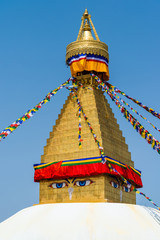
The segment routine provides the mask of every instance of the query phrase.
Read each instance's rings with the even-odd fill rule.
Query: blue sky
[[[109,46],[110,61],[109,65],[110,73],[110,83],[118,87],[129,95],[141,101],[146,105],[160,112],[159,102],[160,74],[160,33],[159,29],[160,19],[160,2],[155,0],[149,1],[127,0],[83,1],[76,1],[26,0],[22,1],[0,0],[0,87],[1,91],[0,98],[0,131],[20,117],[45,97],[47,93],[56,88],[63,82],[70,77],[70,72],[65,63],[65,53],[67,44],[75,40],[77,36],[81,22],[81,16],[87,7],[100,39]],[[32,167],[34,163],[39,163],[46,141],[67,96],[68,92],[64,89],[30,119],[4,140],[0,141],[0,160],[1,164],[0,185],[0,221],[2,221],[25,207],[31,206],[39,202],[39,188],[38,183],[34,183],[33,178],[34,172]],[[144,186],[142,190],[147,195],[155,202],[160,205],[159,179],[160,155],[141,137],[123,117],[115,105],[107,97],[119,124],[128,145],[136,168],[142,171],[142,178]],[[133,103],[130,104],[160,129],[160,121]],[[159,140],[160,135],[143,120],[138,118],[141,123]],[[144,198],[137,195],[137,204],[148,206],[153,206]]]

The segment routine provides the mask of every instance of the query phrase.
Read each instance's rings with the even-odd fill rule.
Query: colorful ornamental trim
[[[95,61],[99,62],[103,63],[102,62],[106,64],[108,67],[108,59],[102,56],[93,54],[79,54],[75,56],[72,56],[72,57],[68,59],[68,65],[70,66],[73,62],[77,62],[83,59],[86,59],[88,61]]]
[[[85,177],[98,175],[103,174],[109,174],[118,177],[120,173],[124,178],[125,178],[130,181],[130,183],[134,185],[138,188],[142,187],[141,175],[141,171],[138,170],[134,168],[124,164],[121,162],[111,158],[107,156],[105,156],[105,160],[111,164],[114,168],[116,171],[111,172],[107,164],[102,163],[102,158],[100,157],[87,158],[79,159],[69,160],[54,162],[43,164],[35,164],[34,167],[35,170],[34,179],[35,182],[39,182],[40,180],[51,179],[60,179],[78,177]]]
[[[102,56],[94,54],[89,54],[83,53],[85,54],[80,54],[73,56],[72,57],[68,59],[67,63],[70,67],[71,72],[72,76],[74,76],[75,77],[78,72],[88,71],[92,71],[101,72],[105,73],[106,77],[109,78],[108,61],[108,59]]]

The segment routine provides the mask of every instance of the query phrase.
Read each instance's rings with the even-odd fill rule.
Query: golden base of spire
[[[66,62],[71,57],[80,54],[85,54],[85,53],[89,54],[94,54],[98,55],[103,56],[108,59],[109,59],[108,48],[108,46],[104,43],[99,41],[93,40],[83,40],[81,41],[76,41],[71,43],[67,46],[66,53]]]

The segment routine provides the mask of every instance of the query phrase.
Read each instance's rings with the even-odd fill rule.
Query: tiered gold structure
[[[103,146],[105,155],[120,161],[130,166],[134,166],[132,161],[130,152],[128,152],[128,147],[111,109],[101,90],[87,89],[96,86],[90,74],[81,73],[77,78],[86,88],[84,89],[79,87],[78,92],[78,97],[85,112],[97,136],[97,138],[100,142],[101,146]],[[67,160],[99,156],[99,150],[90,131],[82,115],[82,137],[83,141],[81,150],[78,146],[78,108],[75,98],[74,100],[70,94],[64,105],[53,129],[47,142],[47,144],[44,148],[44,154],[41,158],[41,162],[44,163],[55,161]],[[54,180],[44,180],[40,182],[40,203],[80,202],[104,202],[106,201],[115,202],[131,203],[135,204],[136,202],[135,192],[128,193],[124,192],[121,200],[120,193],[120,188],[116,189],[111,186],[110,182],[112,178],[108,175],[101,175],[89,178],[95,183],[85,187],[79,188],[75,186],[74,191],[72,195],[72,199],[70,200],[67,188],[57,189],[53,189],[48,187]],[[92,26],[97,40],[93,40],[89,24],[90,16],[86,10],[82,18],[82,24],[78,36],[77,41],[68,45],[67,50],[66,59],[79,51],[98,51],[108,56],[108,49],[107,45],[99,41],[98,37],[92,22]],[[83,39],[87,36],[88,40]],[[89,31],[89,34],[84,32]],[[87,19],[86,23],[83,22]]]

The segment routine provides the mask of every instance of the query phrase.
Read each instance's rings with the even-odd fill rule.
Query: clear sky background
[[[27,0],[0,0],[0,131],[19,118],[43,99],[47,93],[56,88],[70,77],[70,72],[65,63],[65,53],[67,44],[76,40],[81,22],[81,16],[87,7],[100,39],[109,46],[110,61],[109,65],[110,73],[110,82],[131,96],[160,112],[159,101],[160,75],[160,0],[149,0],[120,0],[111,0],[97,1],[93,0],[79,1]],[[54,96],[51,101],[45,105],[29,120],[24,123],[4,140],[0,141],[0,222],[22,209],[39,203],[39,184],[33,182],[33,163],[39,163],[46,141],[67,96],[67,90],[63,89]],[[128,145],[136,168],[142,171],[142,178],[144,186],[142,191],[160,206],[160,156],[133,128],[123,117],[113,102],[107,97],[119,124]],[[160,121],[133,103],[131,105],[160,129]],[[142,125],[148,129],[160,141],[160,134],[142,119],[138,118]],[[138,195],[137,204],[153,207],[151,203],[144,198]]]

